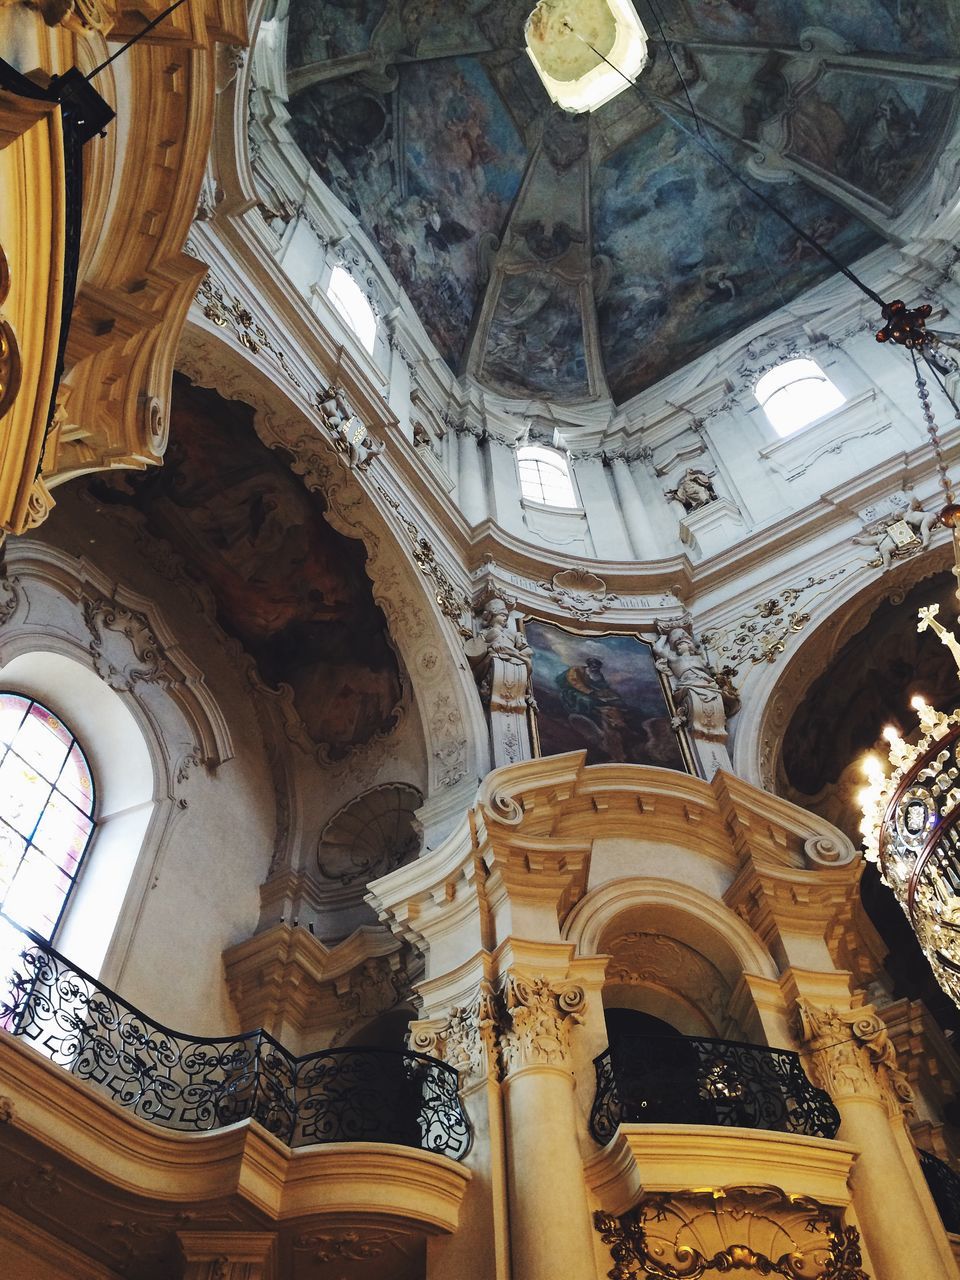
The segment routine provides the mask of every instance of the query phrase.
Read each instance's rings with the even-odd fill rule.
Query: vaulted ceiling
[[[953,124],[960,71],[960,21],[950,0],[682,0],[635,0],[650,41],[650,60],[638,83],[590,115],[568,116],[552,105],[524,49],[524,25],[533,0],[291,0],[288,37],[291,130],[313,166],[370,235],[449,366],[504,394],[577,402],[612,394],[621,403],[830,275],[834,269],[727,174],[711,148],[847,264],[892,238],[891,224],[930,173]],[[691,107],[704,123],[701,143]]]

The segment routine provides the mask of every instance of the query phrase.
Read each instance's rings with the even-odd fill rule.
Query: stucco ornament
[[[677,710],[673,723],[675,728],[683,725],[696,737],[723,741],[726,737],[726,717],[738,710],[739,702],[722,688],[701,647],[694,638],[689,620],[657,620],[658,637],[653,646],[658,671],[669,676]]]
[[[884,1102],[890,1114],[915,1112],[914,1094],[907,1078],[899,1068],[894,1046],[882,1021],[871,1006],[845,1010],[819,1008],[804,998],[799,998],[796,1003],[801,1043],[807,1048],[817,1082],[836,1101],[851,1097],[873,1097]]]
[[[615,1265],[607,1274],[613,1280],[658,1280],[698,1280],[708,1274],[736,1271],[820,1280],[866,1280],[858,1229],[844,1225],[839,1211],[806,1196],[785,1193],[781,1188],[744,1186],[687,1190],[666,1194],[646,1194],[638,1206],[619,1218],[600,1211],[594,1213],[594,1224]]]
[[[325,391],[317,391],[316,405],[329,431],[336,447],[345,457],[349,467],[356,470],[365,471],[383,450],[383,442],[372,437],[350,405],[342,388],[333,385]]]
[[[879,567],[885,571],[890,568],[894,560],[907,558],[928,547],[932,532],[939,519],[937,512],[924,510],[919,500],[914,495],[907,500],[899,494],[901,501],[893,501],[888,514],[865,524],[861,533],[851,540],[857,545],[872,547],[877,554],[866,563],[871,567]]]
[[[532,665],[532,649],[518,626],[512,603],[495,594],[482,605],[476,623],[477,633],[465,644],[465,651],[478,683],[481,698],[489,712],[495,766],[511,763],[530,757],[530,746],[527,708],[534,705],[531,683]]]
[[[616,603],[618,598],[615,594],[607,592],[605,581],[597,575],[581,569],[569,569],[553,575],[552,580],[540,582],[539,586],[551,596],[558,605],[579,620],[585,621]]]
[[[666,490],[665,495],[668,499],[678,502],[686,512],[691,512],[717,500],[717,494],[712,483],[715,473],[694,467],[688,468],[674,489]]]
[[[462,1088],[500,1074],[500,1060],[498,1039],[499,1017],[496,995],[490,982],[484,979],[480,984],[475,997],[466,1005],[454,1008],[447,1019],[423,1021],[412,1025],[409,1041],[410,1050],[440,1058],[458,1071]]]
[[[581,987],[569,983],[552,984],[544,977],[529,979],[508,975],[502,984],[503,1022],[500,1042],[505,1076],[527,1067],[548,1066],[570,1067],[570,1033],[573,1026],[582,1022],[587,997]]]

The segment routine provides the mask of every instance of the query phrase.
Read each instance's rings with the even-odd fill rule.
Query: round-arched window
[[[340,315],[356,334],[369,354],[373,354],[377,329],[377,318],[366,296],[361,288],[345,268],[338,266],[333,269],[327,291],[329,299]]]
[[[537,445],[531,445],[517,449],[517,461],[522,495],[524,499],[551,506],[574,508],[578,505],[566,457],[557,450]]]
[[[816,362],[807,358],[794,358],[777,365],[759,379],[754,390],[755,396],[778,435],[787,436],[845,404],[845,396],[827,376]]]
[[[14,692],[0,692],[0,908],[11,920],[48,940],[52,939],[76,880],[94,828],[94,786],[89,764],[75,736],[57,715],[33,698]]]

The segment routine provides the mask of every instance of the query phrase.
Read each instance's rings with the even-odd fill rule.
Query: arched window
[[[806,358],[795,358],[777,365],[758,380],[754,390],[755,396],[778,435],[786,436],[808,425],[843,405],[846,398],[814,361]]]
[[[73,732],[48,708],[31,697],[13,692],[0,692],[0,909],[20,926],[31,929],[48,940],[52,939],[74,885],[94,827],[94,786],[88,762]]]
[[[566,459],[559,451],[542,446],[532,445],[517,449],[517,462],[520,479],[521,492],[524,499],[547,505],[559,507],[577,507],[578,503]]]
[[[350,274],[345,268],[338,266],[333,269],[327,291],[327,295],[337,311],[356,334],[367,351],[372,354],[376,338],[377,326],[376,316],[365,294]]]

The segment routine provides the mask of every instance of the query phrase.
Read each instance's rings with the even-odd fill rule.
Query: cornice
[[[807,1195],[827,1204],[845,1207],[852,1201],[848,1181],[856,1156],[856,1148],[835,1140],[750,1129],[692,1125],[622,1125],[605,1149],[585,1161],[586,1182],[606,1210],[618,1216],[631,1208],[645,1191],[679,1191],[710,1185],[767,1186],[774,1183],[788,1194]]]

